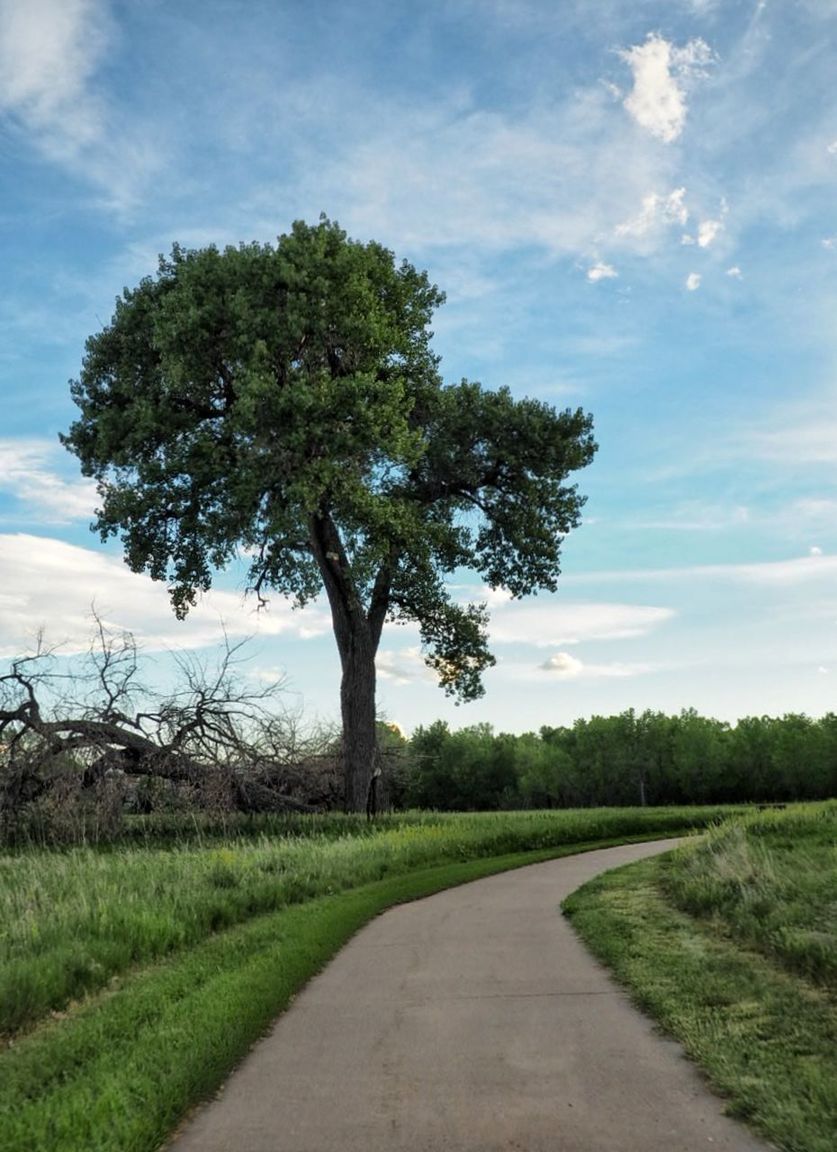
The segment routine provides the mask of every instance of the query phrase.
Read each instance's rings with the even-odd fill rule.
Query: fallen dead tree
[[[330,731],[303,732],[299,715],[281,706],[282,683],[259,684],[243,668],[245,642],[231,644],[226,638],[217,661],[211,665],[188,653],[177,656],[174,686],[166,692],[143,683],[143,666],[132,634],[111,630],[94,614],[94,638],[87,653],[70,663],[39,637],[31,653],[13,660],[0,678],[0,837],[9,839],[34,825],[56,839],[76,838],[71,827],[82,816],[105,824],[117,822],[126,810],[147,811],[157,808],[245,811],[316,811],[333,806],[339,791],[339,754]]]

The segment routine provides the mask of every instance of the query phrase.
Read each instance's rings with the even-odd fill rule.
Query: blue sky
[[[297,218],[313,221],[323,210],[359,239],[378,239],[428,273],[448,294],[434,326],[443,373],[593,411],[601,450],[579,481],[588,498],[584,526],[566,540],[560,592],[514,604],[491,592],[494,668],[483,701],[457,709],[432,682],[410,628],[385,631],[379,662],[380,707],[407,728],[439,717],[519,731],[628,708],[697,709],[720,717],[834,709],[837,669],[837,1],[828,0],[442,0],[347,3],[243,0],[0,0],[0,389],[0,655],[18,653],[39,627],[69,654],[85,646],[92,600],[108,623],[133,629],[164,675],[172,647],[213,651],[223,622],[232,637],[255,633],[247,676],[287,675],[289,698],[325,719],[337,715],[338,667],[325,607],[295,613],[279,601],[259,617],[242,597],[239,573],[226,573],[185,624],[173,619],[164,589],[124,568],[117,543],[102,545],[88,528],[96,498],[56,439],[75,415],[66,384],[79,370],[85,337],[109,320],[116,294],[149,273],[175,240],[187,246],[272,240]],[[483,600],[486,591],[463,574],[457,595]]]

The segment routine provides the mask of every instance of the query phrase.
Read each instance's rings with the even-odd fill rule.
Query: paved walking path
[[[756,1152],[766,1147],[728,1118],[676,1044],[660,1037],[580,945],[559,911],[560,900],[596,873],[667,849],[672,840],[581,854],[491,877],[388,911],[363,929],[302,992],[230,1079],[218,1099],[200,1110],[171,1146],[171,1152],[539,1152]]]

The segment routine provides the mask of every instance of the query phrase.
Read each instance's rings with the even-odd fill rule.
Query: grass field
[[[788,1152],[832,1152],[837,1145],[837,802],[758,813],[732,821],[673,854],[616,871],[594,880],[567,899],[564,908],[584,940],[631,990],[638,1003],[684,1044],[718,1091],[728,1097],[730,1109]]]
[[[0,1009],[4,1038],[0,1052],[0,1152],[60,1152],[64,1150],[150,1152],[190,1105],[213,1089],[298,988],[368,919],[387,906],[495,871],[595,845],[666,835],[716,822],[724,810],[716,809],[608,810],[396,817],[369,828],[361,821],[296,822],[293,835],[101,850],[19,851],[0,860]]]

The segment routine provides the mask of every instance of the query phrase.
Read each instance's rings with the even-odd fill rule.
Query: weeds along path
[[[658,841],[586,853],[505,873],[390,910],[361,931],[304,991],[233,1075],[216,1101],[200,1110],[169,1146],[170,1152],[303,1152],[362,1152],[499,1150],[621,1152],[756,1152],[767,1147],[728,1118],[676,1044],[660,1037],[582,947],[558,909],[563,897],[599,872],[667,850],[674,841]]]

